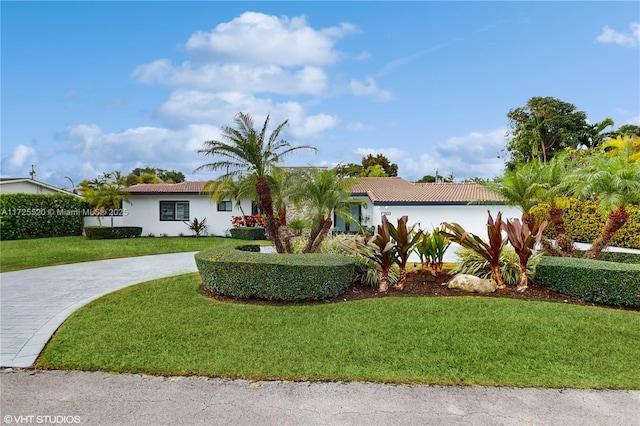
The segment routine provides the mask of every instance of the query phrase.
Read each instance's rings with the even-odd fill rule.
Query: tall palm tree
[[[111,219],[111,227],[114,226],[113,218],[115,211],[121,209],[123,200],[129,202],[128,193],[122,191],[122,186],[115,182],[108,182],[100,185],[95,189],[90,192],[88,196],[85,196],[90,206],[100,212],[105,212],[110,213]],[[101,213],[98,217],[99,219],[102,215]]]
[[[268,178],[273,168],[282,162],[285,157],[300,149],[310,149],[316,151],[314,147],[308,145],[292,146],[285,139],[278,139],[283,128],[288,124],[288,119],[279,125],[267,137],[267,129],[269,122],[269,116],[266,117],[263,127],[260,131],[256,130],[251,115],[240,112],[234,118],[235,128],[230,126],[223,126],[221,140],[204,141],[204,147],[197,152],[201,155],[219,157],[217,161],[200,166],[194,171],[207,170],[227,170],[223,178],[230,178],[247,173],[255,177],[255,188],[265,215],[265,227],[278,253],[284,253],[284,247],[280,239],[278,231],[278,225],[274,217],[272,194]]]
[[[530,230],[535,228],[535,217],[530,213],[531,209],[535,204],[539,197],[542,187],[538,180],[540,173],[540,169],[539,162],[530,162],[532,163],[519,164],[514,171],[508,170],[502,178],[495,182],[487,182],[482,184],[487,188],[500,195],[505,199],[507,204],[519,207],[522,212],[522,221],[528,225]]]
[[[308,173],[308,177],[300,181],[300,184],[296,186],[291,198],[298,206],[303,201],[313,224],[304,253],[310,253],[316,252],[322,242],[329,232],[333,224],[332,215],[334,211],[342,217],[347,218],[349,213],[349,209],[346,203],[350,196],[354,181],[351,177],[338,177],[335,170],[315,170]]]
[[[573,173],[572,177],[575,195],[581,198],[596,198],[602,211],[608,212],[607,220],[601,234],[592,244],[591,248],[585,253],[584,258],[591,259],[596,259],[604,248],[608,245],[614,233],[625,224],[629,217],[625,207],[631,205],[640,205],[640,162],[631,162],[624,156],[594,155],[587,160],[586,166]]]

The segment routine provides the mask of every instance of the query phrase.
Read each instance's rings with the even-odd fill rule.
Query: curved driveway
[[[105,260],[31,269],[0,274],[0,367],[30,367],[58,327],[77,309],[95,299],[114,291],[137,283],[169,276],[197,271],[194,256],[195,252],[179,253]]]

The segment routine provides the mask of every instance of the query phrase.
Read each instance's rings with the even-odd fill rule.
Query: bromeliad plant
[[[533,232],[529,230],[528,224],[523,224],[517,219],[509,220],[503,222],[509,241],[518,256],[520,265],[520,280],[516,290],[523,293],[528,287],[528,276],[527,265],[530,257],[535,254],[534,248],[541,240],[543,231],[547,225],[546,221],[534,227]]]
[[[196,218],[195,218],[191,221],[183,221],[189,228],[194,234],[196,238],[200,237],[202,233],[206,230],[207,225],[205,224],[206,218],[205,218],[201,221],[200,221]]]
[[[395,287],[403,291],[405,286],[407,277],[406,266],[409,257],[421,237],[421,233],[413,233],[415,224],[407,228],[408,216],[403,216],[397,220],[397,227],[388,222],[386,216],[382,216],[382,226],[387,228],[390,235],[394,242],[392,253],[396,262],[400,269],[399,279]]]
[[[488,216],[487,229],[489,241],[488,243],[477,235],[468,232],[457,223],[443,223],[443,226],[451,232],[448,232],[444,230],[440,231],[440,234],[459,244],[463,247],[465,247],[475,251],[486,259],[490,263],[494,278],[499,288],[504,288],[505,286],[500,269],[500,253],[507,240],[503,239],[502,232],[502,212],[498,213],[495,222],[489,211]]]
[[[414,252],[418,255],[422,264],[422,268],[428,270],[434,275],[436,275],[442,271],[444,254],[449,247],[451,242],[448,237],[440,233],[443,229],[437,227],[431,232],[419,230],[417,233],[419,234],[418,242],[414,248]]]

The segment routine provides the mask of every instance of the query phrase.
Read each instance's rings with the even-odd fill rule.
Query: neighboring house
[[[408,215],[409,225],[418,224],[419,229],[430,230],[444,222],[456,222],[469,231],[486,238],[487,210],[495,217],[499,211],[503,212],[503,219],[520,217],[521,213],[516,207],[506,206],[500,197],[476,183],[412,183],[398,177],[387,178],[358,178],[352,192],[351,215],[365,227],[375,227],[381,223],[383,214],[395,225],[401,216]],[[208,235],[227,235],[231,225],[232,216],[241,215],[241,210],[235,206],[235,199],[217,203],[211,200],[209,195],[200,193],[206,182],[184,182],[177,184],[138,184],[126,188],[130,202],[123,202],[124,216],[114,218],[116,226],[143,226],[143,237],[150,234],[176,236],[180,234],[192,235],[184,221],[206,218]],[[357,231],[360,227],[354,222],[348,223],[335,216],[334,221],[336,231]],[[255,211],[255,203],[248,199],[241,202],[242,209],[247,215]],[[86,225],[92,219],[95,223],[95,218],[86,218]]]
[[[29,178],[0,178],[0,193],[4,194],[17,193],[44,194],[54,194],[59,193],[78,196],[72,192],[63,189]]]

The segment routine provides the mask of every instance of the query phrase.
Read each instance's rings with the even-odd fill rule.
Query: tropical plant
[[[353,180],[345,177],[337,177],[335,170],[322,170],[314,169],[307,172],[306,177],[299,180],[292,193],[291,198],[298,208],[303,203],[311,224],[311,230],[304,253],[315,253],[318,248],[333,226],[332,215],[334,211],[338,215],[348,220],[350,219],[348,206],[345,202],[350,198]]]
[[[202,233],[207,230],[206,229],[207,225],[205,224],[206,218],[205,218],[201,221],[200,221],[196,218],[195,218],[191,221],[183,221],[194,234],[196,238],[200,237]]]
[[[245,215],[244,209],[242,207],[241,200],[245,198],[256,199],[258,198],[255,190],[255,183],[250,179],[240,175],[239,179],[234,179],[228,178],[208,181],[203,187],[201,192],[210,194],[211,199],[216,202],[220,203],[226,200],[235,200],[234,206],[239,208],[239,209],[244,217]]]
[[[451,232],[448,232],[444,230],[439,232],[443,235],[462,246],[475,251],[487,260],[491,267],[493,274],[493,278],[496,281],[498,288],[504,288],[505,286],[500,269],[500,253],[507,240],[502,237],[502,213],[498,212],[495,222],[490,212],[488,212],[487,230],[488,236],[488,243],[477,235],[467,232],[458,223],[443,223],[442,225]]]
[[[503,197],[508,205],[517,206],[522,212],[522,221],[532,228],[535,226],[535,217],[529,212],[539,197],[542,189],[542,185],[539,181],[541,172],[540,163],[536,161],[518,165],[515,170],[507,170],[502,178],[494,182],[487,182],[483,183],[484,186]]]
[[[396,226],[388,222],[385,214],[382,218],[383,224],[388,227],[389,234],[393,240],[394,244],[393,254],[400,271],[399,278],[395,288],[403,290],[405,286],[407,277],[406,266],[408,259],[410,255],[421,238],[421,234],[413,231],[415,224],[409,227],[407,226],[408,218],[406,215],[399,218]]]
[[[385,230],[382,225],[378,225],[378,233],[371,237],[360,238],[358,237],[348,242],[340,242],[339,244],[345,253],[355,256],[356,270],[356,275],[355,280],[361,282],[366,285],[377,286],[380,292],[387,292],[389,284],[396,284],[399,274],[399,270],[398,266],[394,261],[393,252],[393,244],[388,229]]]
[[[284,247],[280,239],[278,231],[278,225],[274,217],[274,210],[271,190],[268,178],[274,167],[281,163],[284,158],[298,150],[304,149],[317,150],[310,145],[292,146],[285,139],[278,139],[283,128],[288,124],[287,120],[277,126],[269,136],[266,135],[270,116],[266,117],[263,127],[260,131],[256,130],[251,115],[240,112],[235,116],[234,121],[236,128],[228,126],[223,126],[221,140],[204,141],[204,147],[197,152],[201,155],[219,157],[219,160],[198,167],[195,171],[206,170],[227,170],[223,178],[231,178],[244,174],[249,174],[255,177],[255,188],[259,198],[261,206],[266,216],[266,229],[278,253],[284,253]]]
[[[528,287],[528,276],[527,265],[529,260],[535,253],[534,249],[535,245],[539,243],[542,237],[542,233],[548,222],[542,222],[539,227],[530,231],[526,224],[521,224],[517,218],[512,220],[508,220],[503,223],[507,234],[508,240],[518,256],[520,268],[520,279],[516,290],[523,293]]]
[[[419,230],[418,232],[420,236],[416,245],[414,251],[419,257],[422,264],[422,268],[428,270],[434,275],[435,275],[442,271],[443,265],[443,261],[445,253],[449,247],[451,242],[447,237],[440,233],[444,228],[435,227],[431,232]]]
[[[128,193],[123,191],[124,185],[124,180],[120,172],[116,172],[106,173],[94,180],[80,182],[81,192],[97,217],[100,224],[102,217],[109,213],[111,220],[111,227],[114,226],[113,218],[117,211],[121,209],[123,200],[129,202]]]
[[[618,135],[616,139],[607,140],[600,149],[609,155],[617,155],[625,157],[631,162],[636,162],[640,161],[640,136],[625,136],[623,137]]]
[[[626,207],[630,205],[640,205],[640,162],[631,162],[623,156],[595,155],[588,158],[586,165],[571,175],[574,193],[577,197],[585,199],[596,199],[602,212],[608,212],[607,220],[601,234],[592,244],[589,250],[585,253],[584,258],[589,259],[596,259],[604,248],[608,245],[612,237],[626,222],[629,217]]]
[[[491,279],[494,274],[490,264],[482,255],[471,249],[461,247],[455,251],[458,261],[454,268],[450,270],[450,274],[468,274],[487,279]],[[506,285],[518,285],[520,278],[520,265],[519,258],[515,251],[511,245],[505,244],[500,253],[500,258],[499,262],[501,275]],[[529,276],[533,276],[536,266],[543,254],[540,252],[529,258],[527,265],[527,271]]]

